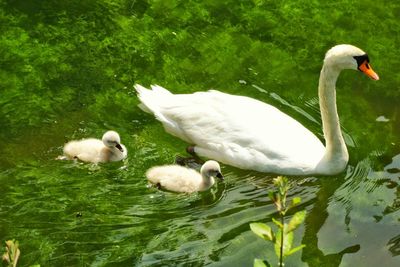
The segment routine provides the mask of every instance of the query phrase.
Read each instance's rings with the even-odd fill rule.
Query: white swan
[[[92,138],[75,141],[71,141],[64,145],[64,153],[68,159],[78,159],[87,162],[97,163],[102,162],[119,161],[127,157],[127,150],[125,146],[120,143],[120,138],[117,132],[113,131],[108,131],[103,135],[102,140]]]
[[[152,183],[163,189],[176,192],[189,193],[207,190],[215,184],[215,177],[222,179],[223,177],[221,173],[220,166],[215,160],[209,160],[204,163],[201,168],[200,173],[192,169],[177,165],[156,166],[149,169],[146,173],[147,179]]]
[[[272,106],[248,97],[232,95],[216,91],[198,92],[191,94],[172,94],[167,90],[159,86],[152,86],[152,91],[139,85],[135,85],[143,110],[154,114],[157,119],[161,121],[166,131],[194,145],[193,150],[196,154],[244,169],[249,169],[264,172],[289,175],[308,175],[312,174],[327,175],[334,175],[344,170],[348,161],[348,152],[341,132],[336,105],[336,96],[335,83],[342,69],[360,70],[373,79],[378,80],[378,76],[370,66],[367,54],[357,47],[350,45],[337,45],[329,50],[326,54],[320,75],[318,93],[326,146],[312,133],[297,121]]]

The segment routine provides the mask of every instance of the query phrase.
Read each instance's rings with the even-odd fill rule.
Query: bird
[[[174,165],[155,166],[151,168],[146,172],[146,176],[150,183],[154,184],[160,189],[164,189],[168,191],[183,193],[190,193],[207,190],[215,184],[215,178],[223,179],[219,163],[213,160],[208,160],[201,166],[200,173],[193,169],[174,164]]]
[[[103,135],[102,140],[93,138],[78,140],[71,141],[65,144],[63,151],[67,159],[78,159],[85,162],[100,163],[124,160],[127,156],[127,150],[125,146],[120,143],[120,137],[118,133],[114,131],[108,131]]]
[[[191,144],[189,151],[201,156],[216,160],[222,163],[243,169],[275,174],[301,176],[308,175],[322,175],[327,176],[341,173],[346,168],[349,158],[347,148],[341,132],[336,103],[336,82],[341,71],[345,69],[359,70],[374,80],[379,80],[379,76],[371,67],[367,53],[357,47],[347,44],[341,44],[330,48],[325,55],[319,79],[318,94],[325,144],[315,135],[302,124],[273,106],[249,97],[229,94],[214,90],[205,91],[188,94],[173,94],[161,86],[153,85],[148,89],[138,84],[134,85],[140,102],[139,106],[143,111],[153,114],[162,124],[167,132]]]

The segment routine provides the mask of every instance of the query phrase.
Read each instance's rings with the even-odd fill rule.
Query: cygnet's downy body
[[[118,133],[114,131],[108,131],[103,135],[102,140],[92,138],[75,141],[71,141],[67,143],[64,147],[64,153],[68,159],[78,159],[85,162],[100,163],[124,160],[127,156],[127,150],[125,146],[120,143],[120,138]]]
[[[215,184],[215,177],[223,179],[218,161],[209,160],[202,165],[200,173],[195,170],[184,167],[183,166],[175,165],[158,166],[150,168],[146,173],[147,179],[158,187],[169,191],[185,193],[190,193],[207,190]]]

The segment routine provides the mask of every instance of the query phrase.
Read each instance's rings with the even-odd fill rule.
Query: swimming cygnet
[[[145,173],[148,180],[159,188],[165,189],[170,191],[186,193],[190,193],[198,191],[204,191],[209,189],[215,182],[214,178],[217,177],[223,179],[221,172],[219,163],[213,160],[209,160],[203,164],[199,173],[195,170],[187,168],[182,166],[176,165],[157,166],[151,168]]]
[[[64,147],[64,153],[68,159],[78,159],[87,162],[97,163],[102,162],[119,161],[124,159],[127,155],[127,150],[125,146],[120,143],[120,138],[118,133],[114,131],[108,131],[103,135],[102,140],[92,138],[75,141],[71,141],[67,143]]]

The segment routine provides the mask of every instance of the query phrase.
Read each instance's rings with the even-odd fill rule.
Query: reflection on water
[[[319,215],[316,221],[307,222],[311,227],[306,228],[310,230],[319,225],[313,233],[317,238],[313,239],[315,251],[309,252],[312,259],[310,265],[314,267],[317,263],[326,266],[363,266],[367,263],[361,259],[369,257],[368,266],[377,266],[381,264],[385,266],[393,266],[397,265],[397,259],[390,257],[387,252],[382,255],[380,251],[382,247],[388,247],[389,251],[395,256],[396,244],[396,239],[398,232],[398,216],[387,212],[388,208],[394,207],[399,200],[398,190],[399,186],[398,181],[400,173],[392,174],[383,171],[375,172],[371,169],[371,161],[367,159],[359,162],[355,168],[344,177],[344,182],[335,188],[329,188],[322,206],[315,205],[313,209]],[[303,255],[304,260],[307,256],[307,250],[313,248],[308,247]],[[311,233],[306,234],[304,238],[310,237]],[[348,253],[352,253],[343,259],[341,258]]]

